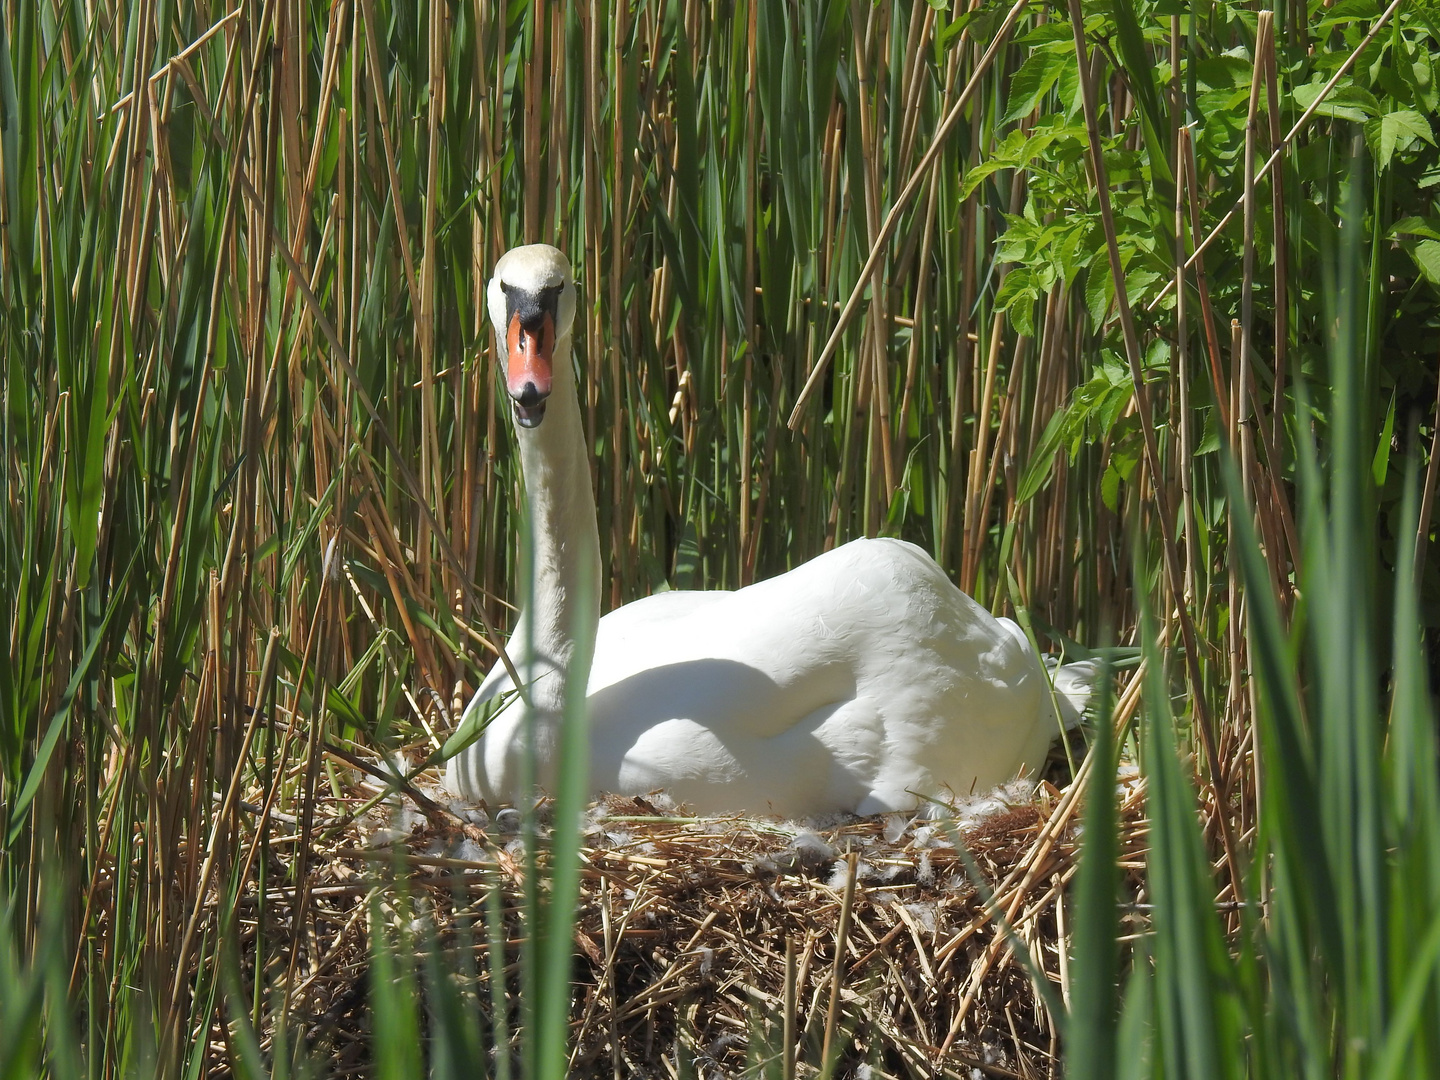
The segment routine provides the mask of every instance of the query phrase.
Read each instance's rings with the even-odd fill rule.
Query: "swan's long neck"
[[[533,595],[522,599],[523,612],[511,641],[511,657],[519,664],[530,654],[541,668],[553,665],[560,673],[568,670],[574,651],[576,630],[584,626],[592,637],[599,618],[600,552],[596,509],[577,391],[571,364],[571,340],[568,334],[554,344],[553,384],[543,421],[535,428],[516,427],[530,522],[529,549],[534,570]],[[540,713],[558,716],[564,702],[564,679],[551,676],[534,682],[532,702]],[[534,653],[526,652],[532,640]]]

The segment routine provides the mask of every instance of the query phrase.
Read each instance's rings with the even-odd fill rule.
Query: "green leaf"
[[[494,696],[467,710],[460,724],[443,745],[439,760],[449,760],[479,739],[494,718],[519,695],[515,689],[500,690]]]
[[[1194,451],[1194,456],[1198,457],[1216,452],[1221,444],[1221,435],[1219,427],[1218,412],[1215,408],[1206,410],[1203,433]]]
[[[1366,124],[1366,138],[1381,170],[1387,168],[1397,150],[1406,150],[1418,140],[1434,145],[1434,136],[1428,120],[1418,112],[1410,109],[1403,109],[1391,112]]]
[[[1009,80],[1008,106],[1000,121],[1001,125],[1011,123],[1025,117],[1035,110],[1041,100],[1057,82],[1064,67],[1068,52],[1058,52],[1052,49],[1034,49]]]
[[[1094,324],[1098,327],[1103,323],[1114,295],[1113,275],[1108,263],[1096,261],[1091,263],[1086,272],[1085,297],[1086,308]]]
[[[1392,396],[1385,421],[1372,462],[1372,474],[1377,486],[1383,486],[1386,478],[1393,434],[1396,402],[1396,394],[1392,391]]]
[[[1430,221],[1422,217],[1411,215],[1399,220],[1393,224],[1387,234],[1387,238],[1393,238],[1404,235],[1420,236],[1434,240],[1440,240],[1440,231]]]
[[[1231,964],[1213,905],[1214,880],[1197,816],[1196,794],[1187,777],[1176,741],[1163,659],[1157,645],[1158,631],[1148,605],[1141,599],[1141,641],[1145,643],[1148,669],[1145,685],[1144,759],[1151,829],[1145,881],[1154,909],[1154,942],[1157,978],[1157,1044],[1165,1077],[1216,1080],[1238,1074],[1241,1057],[1234,1055],[1227,988],[1231,983]]]
[[[1410,253],[1418,268],[1432,285],[1440,286],[1440,241],[1434,240],[1423,240],[1414,246]]]
[[[1374,19],[1380,12],[1380,7],[1375,0],[1341,0],[1326,11],[1325,24],[1334,25],[1349,21]]]
[[[943,57],[943,53],[958,44],[962,34],[968,24],[974,19],[976,12],[972,11],[966,11],[948,23],[943,23],[936,35],[936,46],[937,62]]]
[[[1380,114],[1382,108],[1372,93],[1343,79],[1316,109],[1314,115],[1363,122]],[[1324,82],[1314,82],[1294,88],[1294,100],[1302,110],[1307,109],[1316,101],[1324,87]]]
[[[701,564],[699,535],[694,520],[687,520],[676,549],[675,558],[674,587],[678,589],[695,588],[699,583],[699,573]]]
[[[1373,1075],[1380,1080],[1388,1080],[1403,1075],[1402,1070],[1407,1050],[1411,1050],[1417,1026],[1422,1023],[1423,1007],[1427,997],[1431,995],[1431,983],[1440,960],[1440,912],[1437,912],[1426,934],[1414,953],[1413,964],[1402,991]]]
[[[1115,1076],[1119,1007],[1118,996],[1119,960],[1117,942],[1120,921],[1116,902],[1119,890],[1115,739],[1111,720],[1109,671],[1101,669],[1090,791],[1087,796],[1079,868],[1075,892],[1071,1009],[1066,1026],[1066,1077],[1070,1080],[1099,1080]]]
[[[1055,455],[1066,427],[1068,412],[1067,408],[1061,408],[1053,414],[1034,450],[1019,481],[1016,494],[1016,502],[1023,503],[1034,497],[1047,483],[1054,463]]]
[[[1016,264],[1007,274],[995,300],[996,307],[1007,312],[1014,327],[1018,333],[1034,337],[1033,306],[1039,295],[1030,269]]]
[[[1114,513],[1118,513],[1119,488],[1123,478],[1112,459],[1107,464],[1101,480],[1101,496],[1105,506]]]
[[[1138,944],[1132,973],[1125,988],[1116,1038],[1117,1068],[1113,1075],[1119,1080],[1147,1080],[1156,1075],[1154,1067],[1154,991],[1155,976],[1148,943],[1143,939]]]
[[[1397,56],[1396,61],[1401,78],[1412,90],[1416,103],[1433,113],[1440,108],[1440,89],[1437,89],[1432,60],[1427,41],[1411,42],[1405,49],[1405,55]]]
[[[1015,40],[1015,45],[1032,48],[1056,42],[1073,43],[1073,32],[1069,23],[1065,21],[1055,20],[1044,23]]]
[[[1014,167],[1011,163],[997,157],[993,157],[985,161],[978,163],[975,167],[968,171],[963,182],[959,196],[961,201],[966,200],[976,187],[994,173],[1003,169]]]

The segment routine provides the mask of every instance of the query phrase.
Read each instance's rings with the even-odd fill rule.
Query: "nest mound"
[[[1060,996],[1069,993],[1064,894],[1076,868],[1078,783],[1065,788],[1015,784],[953,807],[953,816],[934,820],[897,815],[799,823],[759,817],[691,817],[662,798],[604,799],[587,812],[571,997],[572,1075],[649,1077],[761,1075],[788,1055],[796,1076],[814,1075],[829,1046],[843,1076],[1039,1077],[1059,1074],[1057,1026],[1011,947],[1017,937]],[[446,970],[471,970],[479,980],[472,1002],[490,1028],[490,971],[505,971],[508,1030],[519,1026],[518,957],[523,936],[524,853],[514,809],[496,814],[444,804],[422,785],[349,821],[316,851],[302,916],[308,927],[289,1000],[303,1039],[337,1076],[369,1073],[368,969],[372,911],[446,952]],[[1146,845],[1142,782],[1133,773],[1119,778],[1122,864],[1135,878]],[[267,917],[267,957],[290,952],[285,918]],[[955,845],[958,838],[986,886],[979,890]],[[505,942],[504,964],[491,964],[487,942]],[[393,903],[396,871],[405,881],[408,904]],[[299,897],[271,894],[270,907],[303,904]],[[486,911],[503,911],[500,932],[486,925]],[[999,911],[1015,933],[1002,931]]]

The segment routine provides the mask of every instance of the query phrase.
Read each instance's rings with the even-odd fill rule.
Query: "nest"
[[[1011,786],[955,806],[949,819],[929,820],[898,815],[802,823],[750,817],[695,818],[657,798],[605,799],[587,812],[571,999],[571,1076],[656,1076],[814,1075],[828,1054],[841,1076],[1043,1077],[1059,1075],[1057,1023],[1032,983],[1031,971],[1068,996],[1065,890],[1076,869],[1079,781],[1062,790],[1047,782]],[[508,1031],[520,1026],[518,974],[525,858],[513,809],[489,819],[482,811],[443,806],[422,787],[360,815],[314,853],[306,898],[271,892],[264,931],[270,978],[289,986],[288,1013],[299,1037],[336,1077],[369,1073],[369,943],[374,912],[386,914],[386,937],[442,949],[445,971],[466,971],[478,1023],[492,1031],[490,971],[504,971]],[[1142,783],[1133,773],[1119,778],[1122,863],[1136,888],[1146,842]],[[229,1035],[217,1025],[213,1032],[215,1075],[226,1075]],[[492,964],[487,941],[505,942],[504,964]],[[288,931],[295,905],[303,909],[304,936]],[[349,813],[379,791],[359,786]],[[498,897],[504,926],[485,925]],[[299,951],[283,980],[277,958]],[[1028,954],[1029,969],[1012,954],[1018,940]],[[407,902],[393,900],[402,881]]]

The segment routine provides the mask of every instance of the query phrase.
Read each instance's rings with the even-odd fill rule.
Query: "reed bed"
[[[606,607],[666,587],[734,587],[780,571],[856,535],[912,538],[987,607],[1017,616],[1047,649],[1098,647],[1122,666],[1149,649],[1143,722],[1114,732],[1145,772],[1173,858],[1146,868],[1164,892],[1153,943],[1106,951],[1122,935],[1109,878],[1096,869],[1073,946],[1088,987],[1064,1012],[1076,1075],[1143,1075],[1395,1075],[1440,1061],[1431,913],[1440,906],[1432,721],[1422,640],[1440,624],[1440,566],[1428,554],[1436,489],[1440,258],[1433,13],[1422,3],[1091,5],[800,2],[532,3],[265,0],[6,0],[0,7],[0,442],[0,595],[7,599],[0,713],[0,973],[20,989],[0,1006],[14,1074],[202,1076],[217,1038],[247,1075],[292,1074],[294,992],[333,940],[327,856],[362,781],[402,790],[434,762],[511,621],[522,507],[482,298],[489,267],[510,244],[544,239],[571,255],[583,300],[576,354],[600,514]],[[422,1065],[413,973],[377,944],[368,1052],[378,1075],[413,1075]],[[541,1004],[539,946],[522,958],[521,1074],[563,1075],[564,1009]],[[520,899],[525,919],[551,919],[546,972],[564,974],[570,938],[536,878]],[[436,1076],[463,1071],[432,1017],[424,1043]],[[1080,752],[1076,768],[1114,771],[1114,747]]]

